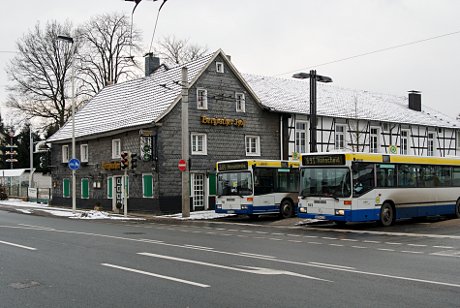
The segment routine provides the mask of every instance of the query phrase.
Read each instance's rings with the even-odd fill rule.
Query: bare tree
[[[167,60],[176,64],[183,64],[191,61],[197,58],[204,56],[208,51],[207,47],[202,47],[194,44],[190,44],[188,39],[179,39],[174,36],[167,36],[160,40],[155,49],[156,53]]]
[[[84,94],[91,96],[95,95],[106,86],[117,83],[135,76],[135,70],[137,66],[130,52],[140,52],[139,43],[141,40],[141,35],[139,31],[131,29],[130,18],[125,15],[117,13],[99,15],[92,18],[80,28],[78,38],[82,45],[77,56],[78,58],[78,75],[82,85],[79,90]]]
[[[70,85],[70,69],[73,55],[70,45],[56,39],[58,35],[70,35],[73,26],[69,23],[61,24],[53,21],[46,24],[43,30],[38,22],[35,28],[21,38],[17,43],[18,54],[12,59],[6,69],[7,74],[13,85],[6,88],[9,93],[6,105],[20,111],[25,115],[26,119],[37,118],[45,121],[45,126],[49,125],[62,126],[66,121],[69,115],[69,105],[66,87]]]

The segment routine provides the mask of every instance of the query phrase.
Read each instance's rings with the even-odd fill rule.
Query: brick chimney
[[[151,75],[155,70],[159,68],[160,64],[160,58],[156,56],[153,55],[153,53],[148,53],[144,55],[145,59],[145,75],[146,77]]]
[[[409,109],[416,111],[421,111],[421,92],[412,90],[413,91],[409,91],[408,97],[409,103]]]

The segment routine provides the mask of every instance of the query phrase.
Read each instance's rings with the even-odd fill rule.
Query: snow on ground
[[[4,200],[0,201],[0,206],[5,205],[16,207],[16,210],[26,214],[33,214],[34,211],[46,212],[54,216],[67,217],[73,219],[86,219],[84,220],[99,219],[124,220],[145,220],[145,218],[135,217],[131,216],[125,217],[119,214],[110,213],[102,211],[86,210],[76,210],[75,213],[70,209],[51,207],[45,204],[23,201],[19,199],[12,199],[8,200]],[[198,211],[194,212],[190,212],[190,218],[183,218],[181,213],[172,215],[154,216],[157,217],[162,217],[171,219],[186,220],[203,220],[214,219],[229,216],[235,216],[232,214],[218,214],[213,211]]]

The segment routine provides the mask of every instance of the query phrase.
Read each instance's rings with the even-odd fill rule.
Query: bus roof
[[[308,164],[304,162],[304,157],[313,157],[315,156],[323,158],[321,165],[327,165],[327,158],[332,158],[338,156],[343,157],[344,161],[352,161],[384,163],[394,163],[417,164],[446,165],[460,165],[460,157],[439,157],[417,156],[406,155],[390,154],[375,153],[353,152],[321,152],[319,153],[305,153],[301,154],[301,160],[302,164]],[[307,165],[315,165],[314,160]],[[336,161],[334,163],[330,163],[337,165]]]

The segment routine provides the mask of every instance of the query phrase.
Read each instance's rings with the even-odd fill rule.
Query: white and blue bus
[[[295,216],[298,197],[299,185],[299,167],[300,163],[298,161],[264,160],[234,160],[217,162],[216,168],[217,172],[217,190],[216,205],[215,209],[216,213],[220,213],[243,214],[252,217],[262,214],[278,214],[285,218]]]
[[[312,153],[301,155],[300,188],[298,207],[298,217],[335,221],[337,223],[378,221],[384,226],[390,226],[398,219],[440,215],[451,215],[460,219],[460,158],[423,157],[415,156],[360,153]]]

